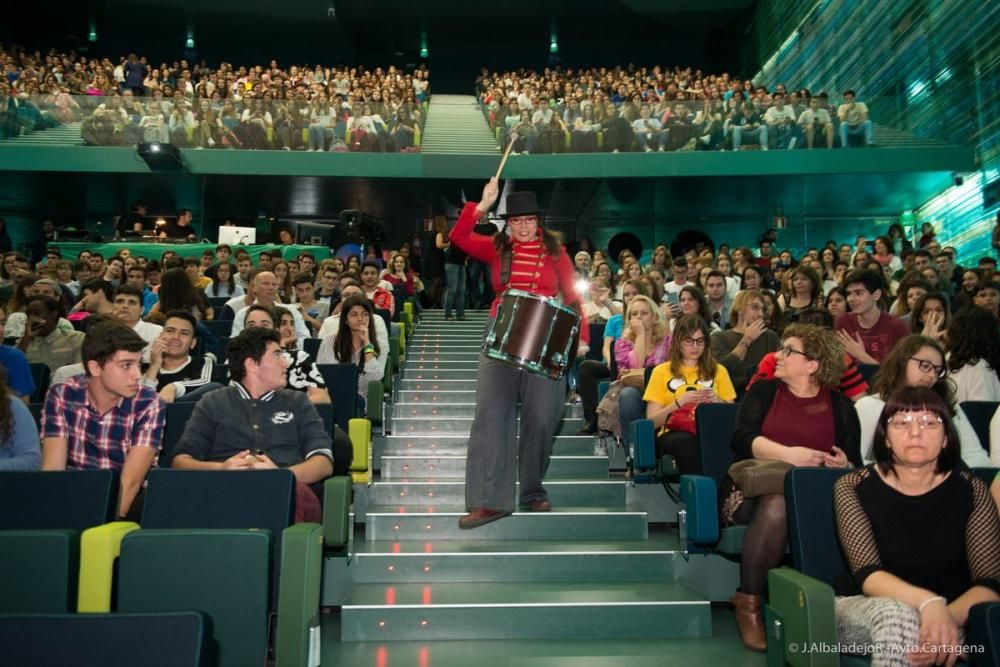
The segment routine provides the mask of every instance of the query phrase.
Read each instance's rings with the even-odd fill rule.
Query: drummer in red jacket
[[[515,479],[520,481],[520,505],[529,511],[544,512],[552,509],[542,482],[550,460],[555,432],[562,417],[566,391],[565,378],[554,380],[481,355],[477,379],[477,406],[468,445],[465,494],[467,514],[458,521],[461,528],[474,528],[511,514],[515,508]],[[472,233],[474,226],[485,218],[498,197],[498,181],[494,177],[484,188],[481,201],[466,203],[449,239],[472,257],[489,264],[496,297],[490,313],[495,316],[504,290],[515,289],[549,297],[561,296],[563,302],[580,312],[573,265],[561,243],[561,235],[541,228],[536,195],[532,192],[513,192],[506,198],[506,229],[490,237]],[[510,252],[509,276],[502,282],[502,256]],[[517,430],[517,406],[519,398],[522,406],[520,439]],[[580,321],[581,340],[586,343],[588,328],[586,322]]]

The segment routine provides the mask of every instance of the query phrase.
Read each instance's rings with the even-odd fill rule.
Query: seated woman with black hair
[[[337,333],[322,340],[317,356],[317,362],[321,364],[354,363],[359,367],[358,392],[358,408],[365,408],[369,383],[383,380],[388,356],[388,342],[379,340],[376,332],[371,302],[362,294],[347,297],[342,303]]]
[[[1000,329],[994,316],[984,309],[974,306],[966,306],[956,312],[948,332],[947,341],[947,365],[950,379],[955,385],[955,397],[958,402],[971,401],[1000,401]]]
[[[961,459],[970,467],[989,466],[989,460],[986,452],[963,410],[956,400],[953,383],[948,378],[944,352],[937,340],[917,335],[911,335],[901,339],[883,361],[873,379],[872,394],[859,400],[856,405],[861,427],[861,449],[864,462],[869,463],[874,460],[873,447],[879,417],[884,409],[887,398],[906,386],[927,388],[935,392],[949,409],[949,415],[956,430]]]
[[[1000,518],[986,485],[962,466],[957,433],[952,422],[950,408],[938,393],[928,388],[906,386],[890,397],[880,416],[873,445],[874,464],[841,477],[834,487],[835,514],[840,542],[848,564],[852,581],[838,582],[836,605],[838,637],[841,644],[883,646],[882,651],[872,655],[872,665],[903,665],[953,664],[961,651],[963,627],[973,604],[1000,600]]]

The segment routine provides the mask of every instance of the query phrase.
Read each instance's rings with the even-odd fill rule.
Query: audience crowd
[[[944,484],[948,465],[957,471],[947,505],[956,509],[952,524],[976,523],[975,599],[996,599],[1000,586],[997,509],[984,485],[964,468],[1000,466],[1000,410],[986,429],[976,429],[961,405],[967,401],[1000,402],[1000,273],[993,255],[961,267],[953,247],[941,245],[931,224],[913,241],[895,224],[885,235],[794,251],[782,248],[775,229],[760,235],[755,249],[718,244],[658,245],[644,258],[624,249],[615,257],[582,238],[573,258],[588,325],[603,327],[603,346],[592,336],[593,352],[577,366],[572,387],[586,418],[580,434],[627,434],[634,419],[653,420],[657,455],[671,454],[680,473],[700,473],[695,409],[706,402],[735,402],[739,405],[732,442],[737,461],[775,461],[787,466],[859,467],[837,499],[852,512],[878,512],[878,483],[903,491],[919,461],[892,479],[914,452],[889,456],[893,441],[941,436],[934,452],[946,450],[930,483]],[[365,414],[369,385],[385,378],[391,321],[407,302],[416,310],[447,304],[446,317],[464,318],[465,308],[487,307],[495,295],[472,260],[451,250],[446,222],[440,220],[435,241],[422,258],[409,241],[390,252],[371,246],[366,255],[318,260],[308,251],[286,259],[281,252],[220,245],[200,257],[182,258],[170,250],[157,259],[133,256],[125,246],[111,258],[91,250],[64,259],[55,243],[36,266],[18,252],[5,252],[0,263],[0,357],[6,382],[0,385],[0,426],[13,420],[13,430],[0,430],[0,470],[109,468],[121,471],[119,516],[135,517],[141,506],[142,482],[161,448],[168,403],[197,402],[171,463],[175,468],[253,470],[287,466],[298,479],[304,519],[319,511],[312,486],[329,476],[347,474],[352,445],[343,430],[326,431],[319,420],[285,418],[332,399],[318,366],[354,363],[360,376],[355,412]],[[785,558],[786,520],[783,494],[752,496],[731,477],[720,491],[721,522],[746,525],[739,589],[732,599],[744,645],[761,651],[765,643],[760,602],[768,571]],[[865,625],[872,593],[915,602],[918,628],[926,607],[937,622],[961,628],[968,606],[963,595],[945,618],[934,597],[869,583],[871,535],[855,536],[856,525],[839,517],[841,534],[855,537],[848,554],[860,595],[846,587],[837,607],[855,631]],[[41,397],[28,364],[46,365],[52,384]],[[39,434],[23,403],[43,401]],[[599,402],[597,384],[606,377],[613,386]],[[948,584],[959,594],[967,578]],[[1000,505],[1000,479],[992,490]]]
[[[67,123],[80,122],[83,140],[93,145],[134,145],[141,142],[161,142],[189,148],[233,148],[320,151],[355,151],[404,152],[419,151],[420,134],[430,92],[428,71],[422,67],[408,73],[396,68],[335,67],[301,64],[282,67],[274,60],[266,65],[237,66],[223,61],[216,67],[181,60],[157,65],[133,54],[113,60],[68,53],[30,51],[0,46],[0,58],[5,76],[0,83],[0,139]]]
[[[512,140],[517,153],[664,151],[825,148],[873,145],[873,130],[867,107],[850,89],[842,92],[837,105],[826,92],[804,89],[788,91],[780,82],[771,89],[727,74],[711,75],[690,68],[639,67],[613,68],[522,70],[493,73],[483,68],[476,82],[476,94],[489,123],[505,146]]]

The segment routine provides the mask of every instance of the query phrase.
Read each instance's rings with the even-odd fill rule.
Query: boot
[[[751,595],[736,591],[730,601],[734,606],[737,625],[743,643],[746,648],[755,651],[762,652],[766,651],[766,636],[761,608],[761,595]]]

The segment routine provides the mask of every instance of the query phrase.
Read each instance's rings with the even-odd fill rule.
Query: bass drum
[[[488,357],[554,380],[562,379],[571,364],[575,352],[579,334],[580,318],[576,311],[556,299],[510,288],[503,295],[496,316],[486,337],[483,352]]]

